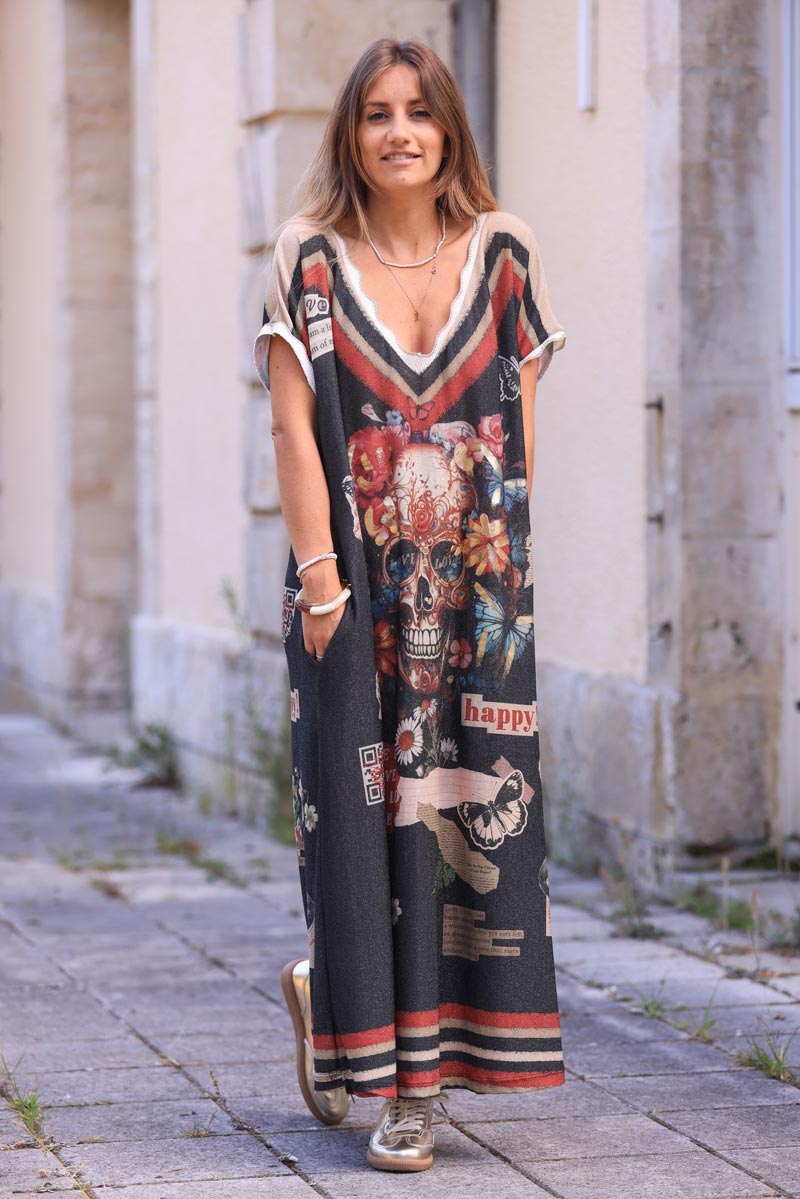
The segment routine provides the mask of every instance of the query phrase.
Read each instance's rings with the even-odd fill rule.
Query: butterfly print
[[[525,649],[533,634],[533,614],[509,615],[500,601],[479,582],[475,580],[472,585],[477,593],[475,609],[477,648],[476,661],[480,665],[486,652],[503,654],[503,675],[507,675],[517,654]]]
[[[508,358],[502,355],[498,355],[498,363],[500,375],[500,385],[501,389],[500,396],[501,401],[513,401],[519,399],[521,394],[519,365],[515,357]]]
[[[500,846],[507,836],[518,836],[527,825],[527,806],[521,798],[524,785],[524,778],[520,770],[513,770],[499,785],[489,802],[471,801],[458,804],[458,814],[468,827],[472,841],[481,848],[491,850]]]

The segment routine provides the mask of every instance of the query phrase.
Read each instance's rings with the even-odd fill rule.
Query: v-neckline
[[[483,225],[488,214],[485,210],[475,217],[475,228],[471,236],[466,259],[460,273],[458,292],[452,301],[447,320],[437,334],[431,352],[411,352],[401,345],[397,336],[379,317],[375,301],[364,291],[360,271],[352,260],[343,240],[332,226],[331,231],[339,247],[352,290],[367,317],[404,362],[419,374],[423,373],[439,354],[454,324],[470,283]]]

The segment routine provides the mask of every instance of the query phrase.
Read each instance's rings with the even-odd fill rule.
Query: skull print
[[[427,695],[438,689],[452,632],[455,612],[466,608],[469,598],[462,549],[462,524],[464,515],[476,506],[476,492],[472,482],[438,445],[429,442],[410,444],[401,449],[394,459],[391,489],[396,503],[397,531],[383,546],[382,567],[384,581],[397,587],[400,616],[398,631],[398,668],[403,678],[417,691]]]

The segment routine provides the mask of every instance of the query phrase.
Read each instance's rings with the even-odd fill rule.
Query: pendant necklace
[[[419,312],[430,288],[434,276],[437,272],[436,261],[441,247],[446,237],[446,220],[443,212],[442,217],[442,234],[432,255],[418,262],[410,263],[395,263],[389,262],[383,257],[372,239],[368,238],[372,247],[380,261],[389,269],[391,275],[408,299],[414,313],[414,321],[419,322]],[[424,265],[431,261],[433,262],[427,286],[421,300],[416,305],[391,267],[408,268]]]

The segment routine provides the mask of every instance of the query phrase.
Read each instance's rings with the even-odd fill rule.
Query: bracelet
[[[335,551],[328,551],[328,552],[320,554],[298,565],[296,573],[299,578],[304,570],[311,565],[319,561],[332,558],[335,559],[339,556]]]
[[[345,602],[351,594],[351,590],[346,580],[341,580],[345,584],[339,593],[331,600],[324,603],[316,604],[309,604],[303,596],[302,589],[299,589],[295,596],[295,605],[302,610],[314,615],[322,615],[330,612]]]

